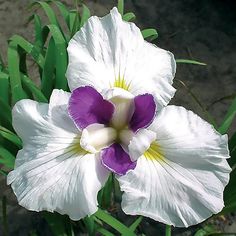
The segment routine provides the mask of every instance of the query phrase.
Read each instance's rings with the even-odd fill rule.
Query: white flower
[[[82,28],[71,40],[68,47],[69,61],[69,65],[67,71],[67,77],[69,85],[71,91],[81,86],[94,86],[99,92],[116,87],[124,89],[135,95],[147,93],[153,94],[157,103],[157,109],[167,105],[172,97],[174,96],[175,90],[172,86],[172,84],[176,69],[176,64],[173,54],[154,45],[145,41],[138,27],[133,23],[128,23],[122,20],[121,16],[115,7],[111,12],[107,16],[100,18],[94,16],[90,17],[86,24]]]
[[[110,90],[104,99],[94,88],[86,86],[75,89],[71,94],[58,90],[54,90],[48,105],[29,100],[23,100],[17,103],[13,110],[13,124],[14,128],[23,141],[23,149],[18,152],[16,160],[15,169],[8,176],[8,182],[12,187],[20,204],[28,209],[36,211],[47,210],[69,215],[71,219],[78,220],[97,211],[97,193],[105,183],[111,170],[115,175],[123,192],[122,209],[128,214],[146,216],[167,224],[178,226],[187,226],[199,223],[223,208],[223,190],[229,179],[230,168],[226,160],[229,156],[227,144],[227,135],[223,136],[216,132],[212,126],[191,112],[181,107],[168,106],[157,113],[156,119],[152,120],[155,114],[155,102],[150,94],[135,96],[124,90],[118,92],[114,89]]]
[[[67,76],[72,94],[54,89],[48,105],[29,100],[21,100],[13,107],[13,127],[23,142],[23,149],[18,152],[14,169],[7,177],[20,204],[30,210],[39,211],[44,210],[66,214],[73,220],[78,220],[97,211],[97,193],[104,185],[111,170],[115,175],[123,192],[122,209],[128,214],[140,214],[170,225],[187,226],[199,223],[223,208],[223,190],[229,180],[230,168],[226,160],[229,156],[226,135],[221,135],[209,124],[191,112],[181,107],[166,106],[176,90],[171,86],[175,71],[175,62],[172,54],[144,41],[139,29],[132,23],[123,22],[116,8],[103,18],[91,17],[82,29],[74,36],[69,45],[69,64]]]

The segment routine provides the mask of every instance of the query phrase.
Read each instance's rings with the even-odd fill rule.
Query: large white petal
[[[124,191],[122,206],[123,210],[128,214],[138,214],[147,216],[164,223],[181,227],[186,226],[193,225],[203,221],[215,213],[218,213],[224,207],[223,196],[223,190],[229,180],[229,176],[230,168],[226,160],[229,156],[227,144],[227,136],[218,134],[212,126],[193,113],[181,107],[171,106],[162,109],[160,114],[149,128],[157,133],[156,145],[153,145],[154,150],[149,152],[149,155],[144,155],[138,159],[136,168],[124,176],[118,178],[122,191]],[[155,157],[154,153],[158,154]]]
[[[129,91],[135,95],[142,93],[151,93],[155,94],[157,102],[162,106],[167,104],[174,94],[175,90],[172,86],[172,82],[176,69],[176,65],[173,54],[145,41],[139,29],[135,24],[124,22],[121,17],[116,8],[113,8],[109,14],[101,18],[95,16],[91,17],[80,31],[76,33],[70,42],[68,47],[69,59],[69,64],[67,72],[67,77],[71,91],[76,88],[83,85],[94,85],[99,92],[105,89],[116,87],[120,87]]]
[[[66,131],[68,117],[64,117],[66,113],[62,108],[64,103],[59,101],[63,96],[55,97],[50,100],[50,105],[46,104],[42,104],[29,100],[22,100],[15,105],[13,111],[13,125],[17,133],[21,138],[23,142],[23,149],[18,152],[16,159],[15,169],[8,175],[8,184],[11,184],[13,190],[17,197],[19,204],[30,210],[39,211],[43,210],[52,211],[56,211],[63,214],[68,214],[72,220],[77,220],[87,215],[93,214],[97,209],[97,193],[105,183],[108,174],[104,167],[100,163],[99,157],[88,153],[81,149],[80,144],[80,131],[72,132],[73,126]],[[57,92],[62,95],[62,91],[54,91],[54,96]],[[58,114],[53,114],[55,110]],[[56,107],[59,103],[60,108]]]

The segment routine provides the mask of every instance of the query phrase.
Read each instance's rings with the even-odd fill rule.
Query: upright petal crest
[[[69,59],[69,65],[66,73],[71,91],[78,87],[86,85],[94,85],[100,93],[102,90],[116,87],[121,88],[130,92],[134,95],[149,93],[155,95],[155,99],[158,104],[158,109],[168,104],[169,100],[173,97],[175,90],[172,86],[173,78],[175,74],[176,66],[173,54],[145,41],[139,29],[134,23],[130,23],[123,21],[121,16],[116,8],[113,8],[109,14],[101,18],[94,16],[90,17],[80,31],[76,33],[69,43],[68,49]]]

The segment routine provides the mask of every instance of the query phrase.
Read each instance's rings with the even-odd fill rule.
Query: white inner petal
[[[94,153],[98,152],[102,149],[109,146],[115,141],[117,137],[117,133],[115,129],[111,127],[106,127],[102,124],[91,124],[82,131],[82,134],[80,142],[81,147],[87,151]]]
[[[111,122],[111,126],[112,126],[117,129],[121,129],[125,127],[128,123],[132,116],[134,111],[134,102],[133,98],[129,98],[118,96],[110,99],[110,100],[115,106],[115,110],[112,117]]]

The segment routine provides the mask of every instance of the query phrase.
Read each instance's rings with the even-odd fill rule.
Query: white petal
[[[151,144],[156,138],[156,133],[149,130],[144,129],[140,129],[132,138],[128,146],[128,152],[132,161],[135,161],[144,154],[145,151],[149,148]]]
[[[88,152],[95,153],[99,152],[102,149],[109,146],[114,142],[117,137],[117,133],[116,130],[111,127],[105,127],[105,125],[96,123],[90,125],[84,129],[83,129],[81,138],[80,143],[81,147],[88,151]]]
[[[172,81],[175,74],[176,66],[173,54],[147,42],[145,42],[139,29],[135,24],[122,21],[122,19],[116,8],[114,8],[107,16],[100,18],[95,16],[91,17],[81,30],[77,32],[70,42],[68,47],[69,59],[69,64],[67,72],[68,83],[71,90],[84,85],[94,85],[99,92],[106,88],[119,87],[129,91],[135,95],[143,93],[151,93],[155,94],[156,100],[160,106],[166,105],[173,96],[176,90],[172,87]]]
[[[229,173],[231,170],[226,160],[229,156],[227,144],[227,136],[221,135],[214,130],[212,126],[190,111],[188,111],[181,107],[171,106],[162,109],[160,114],[149,128],[156,132],[157,138],[155,142],[158,144],[155,151],[156,155],[151,152],[138,159],[137,163],[137,167],[126,175],[118,178],[121,186],[121,190],[125,192],[123,196],[122,207],[127,214],[137,214],[144,215],[167,224],[183,227],[187,227],[201,222],[209,217],[213,214],[220,212],[224,205],[223,198],[223,190],[229,180]]]
[[[78,128],[75,126],[73,121],[72,120],[68,115],[68,104],[71,93],[66,92],[62,90],[54,89],[52,93],[50,98],[48,114],[52,123],[57,126],[68,131],[74,132],[78,132]]]
[[[70,132],[74,128],[64,129],[66,125],[56,126],[56,125],[67,121],[69,117],[62,118],[67,112],[61,108],[57,108],[57,103],[60,107],[61,104],[52,101],[57,101],[56,96],[50,100],[51,104],[42,104],[29,100],[22,100],[15,105],[13,111],[13,125],[17,133],[23,141],[23,149],[18,152],[16,160],[15,170],[9,173],[7,180],[11,185],[20,205],[25,207],[30,210],[39,211],[43,210],[52,211],[56,211],[63,214],[68,214],[72,220],[77,220],[87,215],[93,214],[97,209],[97,193],[106,181],[108,173],[101,165],[99,158],[92,154],[87,154],[80,146],[80,130],[76,133]],[[54,114],[55,110],[59,113]]]

